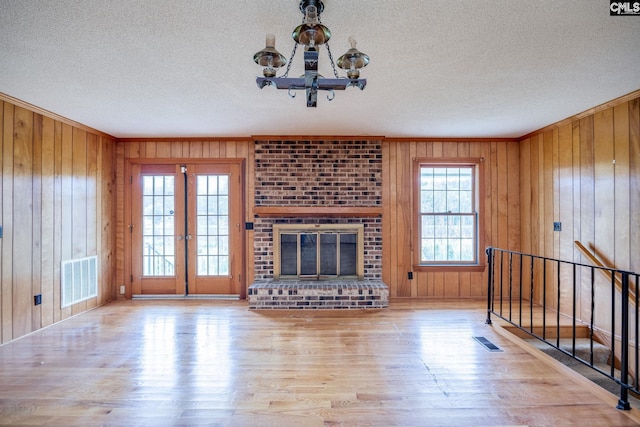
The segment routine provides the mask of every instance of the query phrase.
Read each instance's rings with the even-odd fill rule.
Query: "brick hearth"
[[[355,281],[344,281],[340,280],[311,282],[290,280],[284,281],[267,280],[262,282],[256,282],[249,287],[248,297],[250,309],[379,309],[389,307],[389,289],[382,281],[373,280]]]

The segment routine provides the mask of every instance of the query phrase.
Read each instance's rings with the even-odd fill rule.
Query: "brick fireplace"
[[[381,142],[349,140],[294,140],[280,141],[256,140],[255,145],[255,207],[254,232],[255,282],[250,286],[248,295],[250,308],[379,308],[388,306],[388,288],[382,281],[382,165]],[[362,272],[357,277],[345,279],[311,280],[307,277],[274,279],[274,245],[279,243],[274,237],[274,226],[297,227],[307,225],[313,228],[320,225],[336,228],[348,228],[349,224],[363,229],[362,260]]]

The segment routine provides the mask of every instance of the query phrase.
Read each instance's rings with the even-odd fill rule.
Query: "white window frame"
[[[415,264],[415,270],[428,269],[458,269],[462,271],[475,268],[484,268],[481,257],[483,229],[482,206],[483,158],[456,158],[452,159],[432,158],[416,159],[416,177],[415,181],[416,185],[415,198],[416,213]],[[447,210],[435,212],[422,211],[422,172],[423,168],[471,168],[471,188],[471,211],[467,212],[451,211]],[[451,217],[470,218],[473,225],[472,239],[473,237],[472,259],[459,260],[451,259],[423,259],[423,236],[423,217]],[[446,236],[444,240],[450,240]],[[455,240],[456,236],[450,239]]]

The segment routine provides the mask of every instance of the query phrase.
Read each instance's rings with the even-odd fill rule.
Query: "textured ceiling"
[[[295,98],[273,88],[258,89],[254,80],[262,71],[252,60],[253,54],[264,47],[265,33],[275,33],[279,50],[288,58],[294,44],[289,34],[302,19],[297,0],[262,1],[230,0],[0,0],[0,92],[118,137],[293,135],[333,135],[407,137],[518,137],[640,88],[640,16],[610,17],[607,0],[406,0],[326,0],[322,21],[333,32],[330,44],[335,59],[348,49],[348,35],[357,38],[359,49],[371,56],[371,63],[361,73],[369,82],[364,92],[354,88],[338,93],[330,103],[321,91],[317,108],[307,108],[302,92]],[[291,77],[304,73],[300,50],[292,64]],[[333,76],[324,48],[320,57],[320,73]]]

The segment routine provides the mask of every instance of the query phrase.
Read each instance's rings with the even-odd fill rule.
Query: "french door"
[[[242,226],[242,197],[240,181],[241,165],[236,163],[210,164],[135,164],[131,166],[131,222],[129,226],[131,237],[131,282],[133,295],[154,294],[183,294],[240,295],[242,287],[243,255]]]

